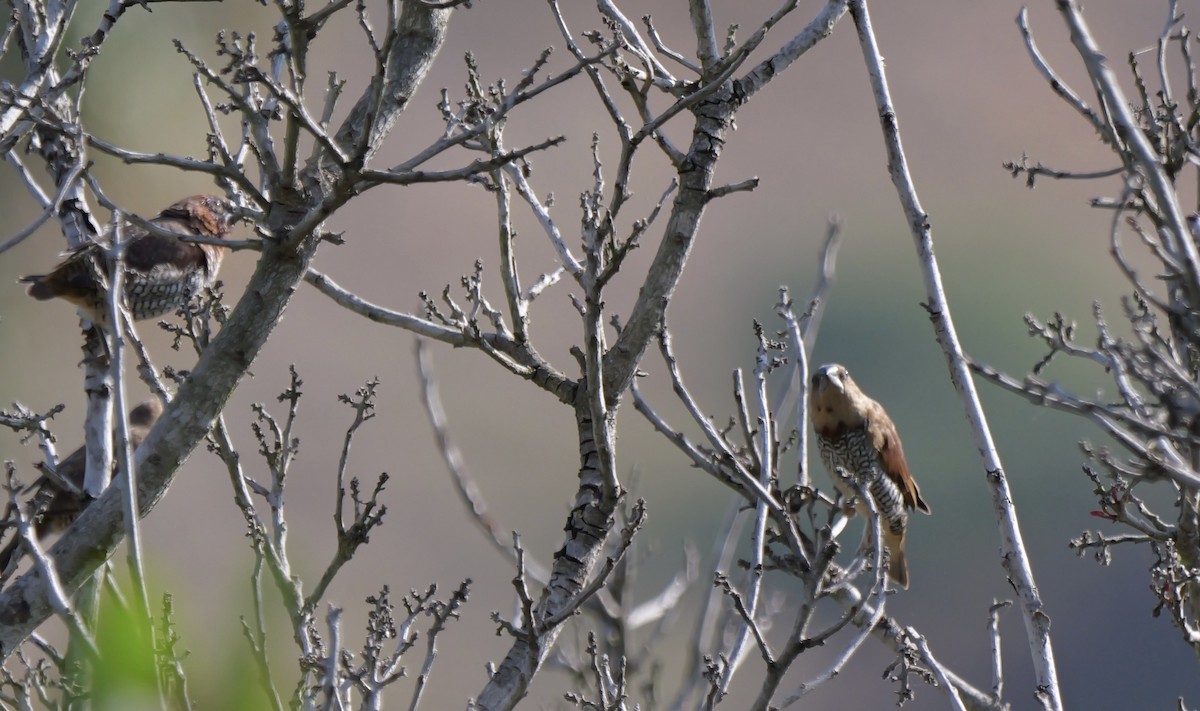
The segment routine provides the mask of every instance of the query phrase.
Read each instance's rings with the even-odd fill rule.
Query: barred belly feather
[[[895,533],[903,532],[908,521],[902,493],[892,480],[885,475],[880,464],[878,454],[871,444],[866,428],[852,428],[839,437],[818,437],[818,445],[823,463],[834,480],[835,486],[845,499],[856,497],[858,493],[835,474],[839,467],[859,485],[865,486],[889,530]],[[865,516],[868,508],[860,501],[856,507],[857,511]]]
[[[205,279],[202,271],[195,269],[185,272],[170,267],[163,269],[155,269],[148,273],[127,271],[125,290],[127,305],[134,319],[139,320],[154,318],[172,312],[181,305],[189,302],[200,290],[204,285]]]

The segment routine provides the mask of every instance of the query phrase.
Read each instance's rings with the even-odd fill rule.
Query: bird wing
[[[917,485],[910,473],[904,456],[902,446],[894,425],[889,422],[874,421],[868,424],[874,432],[873,440],[880,457],[883,470],[901,491],[907,506],[911,509],[916,509],[928,514],[931,510],[921,496]]]
[[[146,233],[140,230],[141,235],[133,237],[126,248],[124,260],[129,267],[142,272],[149,272],[156,266],[169,264],[181,270],[187,269],[191,265],[205,266],[204,253],[197,245],[177,239]],[[191,233],[186,220],[168,217],[159,217],[152,222],[162,229],[185,235]]]

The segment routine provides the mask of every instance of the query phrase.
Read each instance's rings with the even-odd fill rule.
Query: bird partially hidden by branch
[[[909,510],[930,511],[909,471],[895,425],[882,406],[864,394],[843,366],[834,363],[819,367],[813,376],[810,403],[811,418],[823,463],[844,500],[858,499],[855,510],[866,518],[868,509],[852,486],[837,475],[839,468],[867,491],[874,501],[881,518],[883,543],[888,553],[888,575],[901,587],[907,588],[909,581],[904,545]]]
[[[28,488],[36,491],[29,503],[28,512],[34,523],[34,530],[39,540],[49,535],[65,530],[93,500],[83,489],[86,464],[86,448],[82,446],[60,461],[53,472],[44,473]],[[163,404],[155,397],[140,404],[129,412],[128,425],[129,444],[132,451],[137,449],[153,427],[163,410]],[[0,552],[0,579],[8,578],[22,550],[21,535],[15,534]]]
[[[126,306],[135,320],[154,318],[174,311],[187,303],[197,293],[215,281],[225,249],[215,244],[199,244],[160,234],[132,224],[125,224],[121,262],[126,272],[124,291]],[[97,242],[91,242],[64,254],[62,261],[47,274],[22,276],[18,281],[29,284],[28,294],[38,300],[62,298],[88,311],[93,320],[103,321],[107,274],[103,253],[113,244],[110,236]],[[211,195],[196,195],[174,203],[149,222],[161,230],[185,236],[226,239],[235,220],[231,204],[223,198]]]

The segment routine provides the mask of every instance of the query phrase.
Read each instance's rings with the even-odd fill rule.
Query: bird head
[[[153,426],[163,411],[163,403],[157,398],[150,398],[131,410],[129,414],[128,420],[131,425],[144,427],[148,429]]]
[[[817,368],[812,377],[813,395],[822,394],[828,387],[838,392],[844,393],[846,386],[846,382],[849,378],[848,372],[845,367],[839,364],[827,364]]]
[[[160,214],[160,218],[169,218],[182,220],[185,228],[184,232],[193,232],[198,236],[220,239],[225,239],[231,231],[234,224],[239,218],[233,204],[225,198],[214,195],[195,195],[174,203]],[[225,250],[224,246],[209,244],[199,244],[204,256],[207,273],[212,277],[219,269]]]
[[[195,195],[179,201],[163,211],[163,215],[172,214],[184,214],[196,229],[207,236],[223,238],[228,235],[237,219],[233,205],[225,198],[214,195]]]
[[[819,429],[837,429],[841,427],[859,425],[868,400],[851,378],[846,368],[839,364],[828,364],[817,368],[811,379],[810,408],[814,426]]]

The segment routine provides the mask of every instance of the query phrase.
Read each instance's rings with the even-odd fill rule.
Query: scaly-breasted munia
[[[225,249],[217,245],[191,243],[179,239],[157,235],[131,224],[126,226],[122,259],[125,270],[124,290],[126,306],[135,320],[149,319],[172,312],[187,303],[195,294],[215,281]],[[20,277],[20,282],[29,283],[28,294],[39,300],[62,298],[88,310],[100,320],[106,312],[105,291],[96,278],[96,269],[103,270],[102,245],[95,243],[88,243],[65,254],[63,259],[49,274]],[[199,236],[223,239],[229,234],[233,221],[231,206],[225,199],[210,195],[197,195],[178,201],[149,222],[162,229],[187,236]]]
[[[83,491],[86,461],[85,447],[81,446],[58,463],[53,476],[45,474],[38,478],[31,487],[38,489],[30,501],[29,511],[35,516],[35,533],[39,539],[67,528],[90,503],[93,499]],[[138,448],[163,412],[163,405],[156,397],[140,404],[130,411],[128,419],[129,444],[131,451]],[[13,558],[21,549],[20,535],[15,535],[0,552],[0,575],[7,571]],[[71,488],[66,488],[59,482],[66,482]]]
[[[908,572],[904,546],[909,510],[930,511],[909,471],[894,423],[879,403],[866,396],[841,365],[830,364],[819,367],[811,379],[810,412],[822,461],[842,496],[847,499],[859,497],[857,492],[837,475],[838,468],[864,487],[873,500],[880,515],[884,546],[889,553],[888,574],[901,587],[908,588]],[[855,509],[863,516],[868,515],[865,503],[859,500]]]

